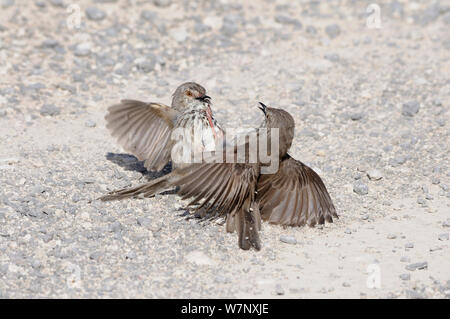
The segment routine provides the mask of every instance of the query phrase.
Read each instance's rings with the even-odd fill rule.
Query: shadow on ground
[[[106,159],[123,168],[128,171],[135,171],[140,173],[149,181],[158,178],[167,174],[171,172],[172,168],[172,165],[170,161],[161,171],[156,172],[152,171],[148,171],[144,166],[144,162],[139,160],[133,155],[122,153],[114,153],[108,152],[106,155]]]
[[[165,175],[171,172],[172,168],[171,162],[168,163],[161,171],[157,172],[152,172],[147,170],[144,166],[144,162],[139,160],[133,155],[122,153],[110,153],[110,152],[106,154],[106,159],[118,165],[128,171],[135,171],[140,173],[149,181],[150,181]],[[194,218],[199,219],[204,222],[214,221],[220,216],[214,208],[208,210],[200,208],[199,210],[193,209],[194,210],[189,210],[185,208],[181,208],[178,210],[183,212],[178,216],[188,219]],[[176,194],[179,188],[175,188],[161,193],[161,195],[165,195]]]

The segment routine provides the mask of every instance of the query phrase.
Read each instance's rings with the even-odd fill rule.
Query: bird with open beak
[[[220,161],[210,161],[186,166],[176,169],[171,173],[148,183],[132,188],[116,191],[100,198],[104,200],[118,200],[138,196],[149,197],[175,186],[180,188],[177,194],[183,199],[191,199],[189,206],[199,205],[195,209],[215,209],[218,213],[226,215],[226,229],[230,232],[237,231],[239,247],[245,250],[252,248],[259,250],[261,246],[259,235],[261,227],[261,219],[274,224],[289,226],[297,226],[322,224],[333,221],[333,217],[337,218],[336,210],[321,177],[309,167],[291,157],[288,153],[292,143],[294,135],[295,121],[289,113],[281,109],[272,108],[260,103],[260,108],[264,113],[265,119],[260,129],[267,130],[266,136],[270,134],[270,130],[274,128],[279,129],[278,140],[278,155],[275,160],[279,161],[278,170],[270,174],[261,174],[261,168],[267,164],[257,160],[254,164],[249,161],[247,155],[245,163],[227,162],[222,161],[225,154],[219,154]],[[238,149],[237,145],[232,151],[236,153]],[[259,133],[258,138],[263,135]]]
[[[149,170],[161,171],[170,160],[175,166],[185,164],[182,156],[173,151],[174,145],[178,142],[173,133],[178,129],[194,129],[193,135],[200,135],[201,139],[195,140],[186,138],[184,142],[190,144],[185,147],[194,151],[214,151],[218,138],[223,135],[223,130],[212,114],[211,105],[211,99],[206,93],[205,87],[193,82],[187,82],[177,88],[173,95],[171,107],[158,103],[149,103],[133,100],[124,100],[108,108],[108,112],[105,117],[107,127],[112,135],[125,150],[136,156],[139,160],[144,161],[144,166]]]

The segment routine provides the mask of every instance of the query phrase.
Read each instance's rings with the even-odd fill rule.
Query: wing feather
[[[145,161],[144,166],[150,170],[161,170],[170,160],[171,150],[170,135],[179,112],[167,106],[156,103],[148,103],[132,100],[122,100],[121,103],[109,107],[107,115],[104,117],[107,123],[106,127],[110,130],[111,134],[126,151],[131,153],[141,160]]]
[[[180,186],[179,193],[183,199],[191,198],[190,205],[199,205],[208,209],[213,207],[223,214],[228,214],[239,211],[243,207],[248,211],[255,197],[254,192],[259,172],[256,165],[232,163],[200,163],[177,169],[178,174],[180,177],[173,183]]]
[[[262,219],[276,224],[296,226],[301,226],[305,224],[312,226],[333,221],[333,217],[337,218],[336,210],[325,186],[320,177],[312,169],[300,162],[288,156],[280,163],[280,167],[277,173],[261,175],[258,181],[257,189],[258,193],[257,197]]]

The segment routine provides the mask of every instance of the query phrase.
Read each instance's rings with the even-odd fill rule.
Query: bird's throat
[[[210,106],[208,106],[206,110],[206,114],[208,121],[213,133],[215,139],[217,139],[216,133],[212,118],[212,112]]]

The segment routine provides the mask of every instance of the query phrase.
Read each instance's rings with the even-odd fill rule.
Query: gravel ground
[[[379,1],[381,28],[365,23],[374,16],[365,10],[372,1],[302,1],[254,0],[242,5],[238,1],[114,0],[0,0],[0,298],[80,297],[95,298],[124,297],[172,297],[389,298],[450,298],[450,175],[449,171],[450,39],[450,1]],[[298,125],[291,154],[316,169],[324,179],[341,217],[337,222],[321,228],[285,228],[264,224],[261,236],[263,247],[260,252],[238,250],[235,234],[227,234],[218,222],[204,222],[186,215],[179,200],[171,193],[150,199],[105,203],[94,200],[105,192],[145,181],[158,174],[147,172],[134,157],[124,154],[108,134],[103,118],[107,107],[123,97],[169,103],[172,92],[180,83],[192,80],[203,84],[213,98],[215,116],[227,127],[251,127],[259,124],[263,117],[256,107],[258,101],[290,111]]]

